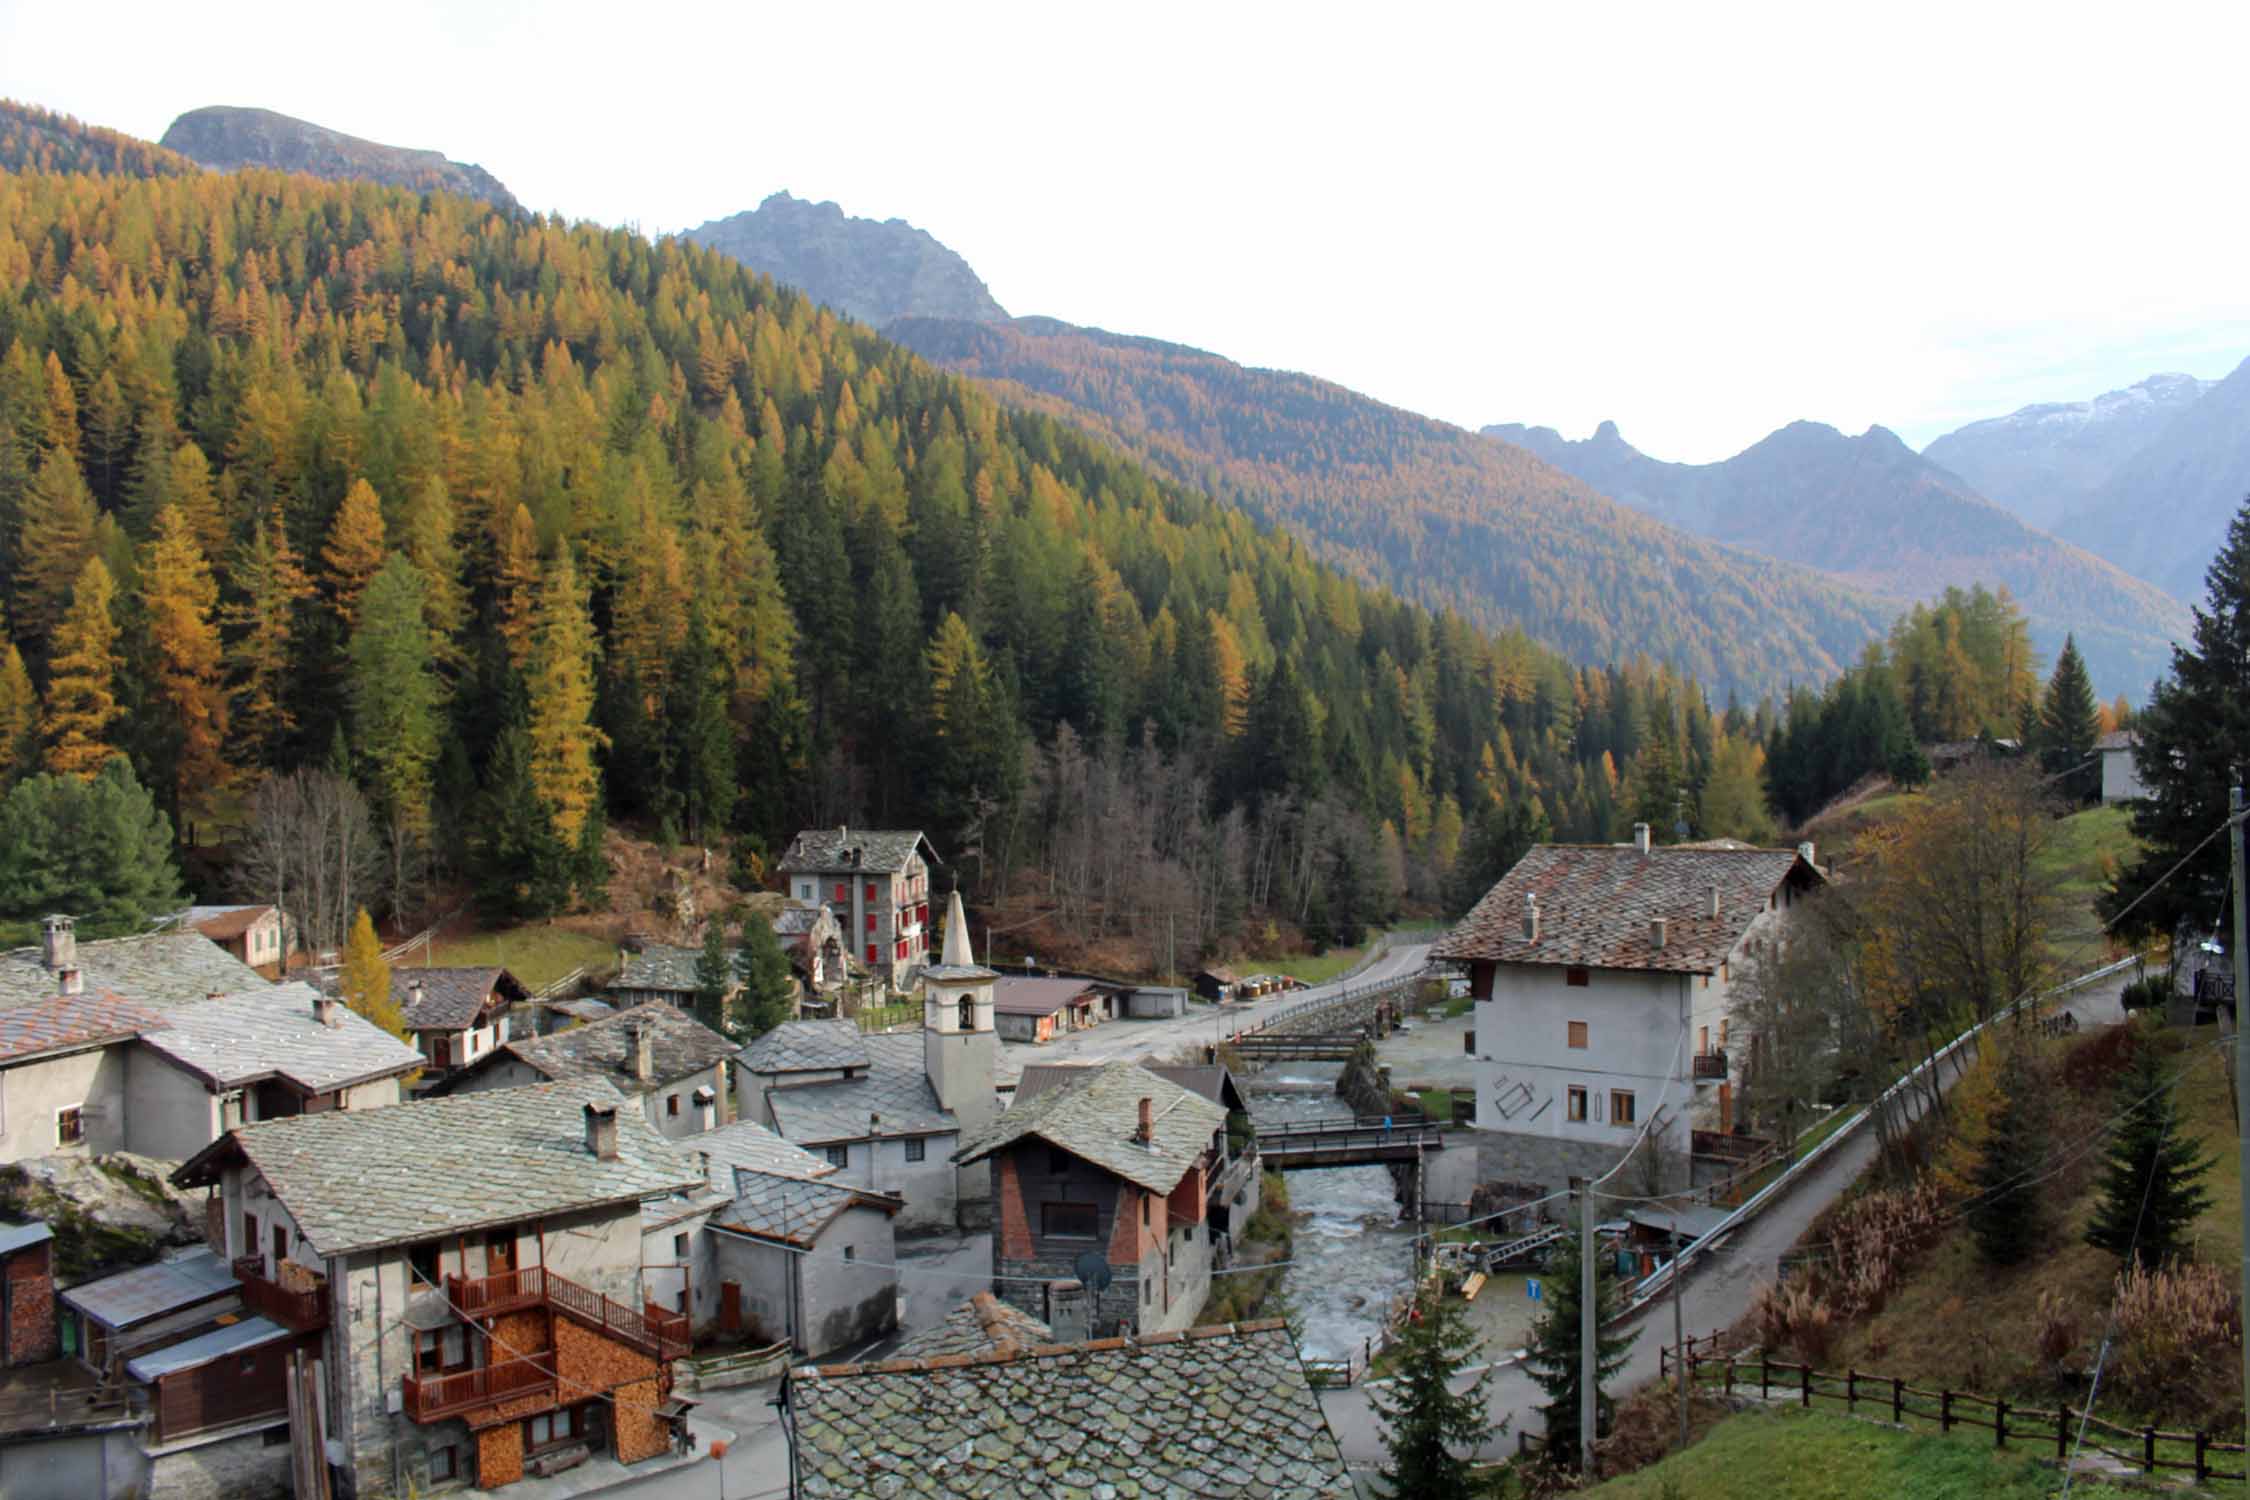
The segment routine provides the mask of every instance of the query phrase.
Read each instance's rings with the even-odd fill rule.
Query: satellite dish
[[[1111,1269],[1104,1255],[1100,1251],[1089,1250],[1080,1253],[1073,1263],[1073,1270],[1076,1277],[1091,1294],[1098,1297],[1110,1287],[1112,1280]]]

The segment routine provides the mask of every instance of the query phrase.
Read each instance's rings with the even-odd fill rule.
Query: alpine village
[[[0,1495],[12,1500],[397,1500],[456,1492],[661,1497],[1790,1497],[2244,1494],[2241,792],[2250,761],[2250,362],[2221,380],[2173,373],[1904,440],[1797,422],[1724,462],[1685,465],[1515,422],[1475,432],[1287,371],[1003,309],[967,262],[919,228],[789,196],[662,235],[527,207],[485,169],[256,108],[192,108],[152,142],[30,102],[0,102]]]

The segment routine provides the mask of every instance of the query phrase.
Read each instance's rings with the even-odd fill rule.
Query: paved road
[[[1780,1256],[1801,1236],[1818,1214],[1839,1198],[1875,1159],[1878,1144],[1873,1129],[1863,1127],[1836,1148],[1815,1168],[1690,1271],[1683,1285],[1681,1300],[1686,1331],[1699,1335],[1730,1326],[1746,1314],[1758,1285],[1774,1275]],[[1488,1415],[1512,1425],[1480,1452],[1494,1459],[1514,1454],[1517,1431],[1543,1432],[1538,1406],[1545,1398],[1519,1365],[1494,1372],[1488,1400]],[[1321,1401],[1347,1461],[1355,1465],[1378,1463],[1384,1458],[1380,1428],[1363,1387],[1324,1392]],[[1658,1376],[1660,1346],[1670,1338],[1670,1306],[1660,1303],[1640,1319],[1651,1331],[1637,1341],[1613,1389],[1629,1390]],[[2122,1019],[2118,996],[2126,975],[2086,987],[2066,1004],[2083,1026],[2113,1024]],[[1958,1080],[1956,1067],[1941,1065],[1941,1081],[1948,1090]],[[1505,1358],[1508,1351],[1488,1351],[1492,1356]]]
[[[1287,1006],[1340,993],[1343,989],[1415,972],[1425,966],[1431,945],[1427,941],[1392,946],[1360,972],[1323,984],[1224,1007],[1192,1005],[1188,1016],[1160,1021],[1114,1021],[1043,1044],[1003,1042],[997,1071],[1003,1083],[1012,1083],[1023,1067],[1033,1063],[1099,1063],[1166,1055],[1192,1045],[1206,1045],[1225,1033],[1245,1029]]]

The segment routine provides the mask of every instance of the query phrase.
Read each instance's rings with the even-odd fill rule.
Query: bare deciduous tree
[[[234,865],[234,884],[243,897],[272,903],[285,914],[310,952],[340,951],[356,909],[385,874],[386,852],[363,797],[350,781],[325,770],[305,769],[266,776],[251,796],[249,825]]]

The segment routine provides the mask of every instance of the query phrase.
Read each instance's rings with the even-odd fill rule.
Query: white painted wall
[[[125,1109],[128,1076],[127,1045],[118,1045],[23,1063],[0,1070],[0,1163],[59,1153],[103,1153],[126,1148]],[[59,1111],[72,1107],[80,1108],[84,1143],[66,1148],[58,1143],[57,1124]]]
[[[2138,774],[2130,748],[2102,751],[2102,799],[2105,804],[2146,797],[2149,791]]]
[[[164,1160],[183,1160],[217,1138],[220,1131],[220,1100],[201,1079],[180,1068],[153,1049],[137,1043],[128,1048],[125,1096],[126,1150]]]

